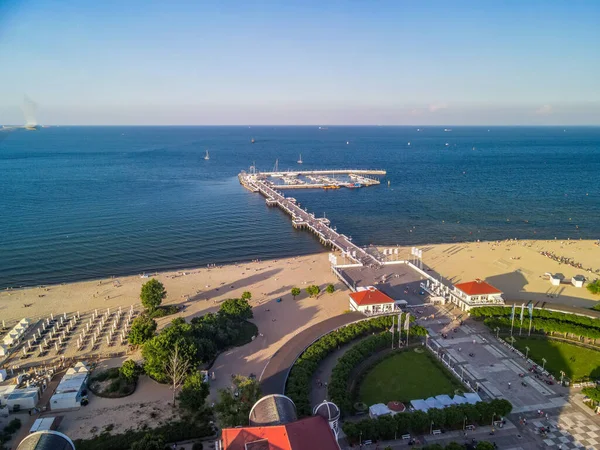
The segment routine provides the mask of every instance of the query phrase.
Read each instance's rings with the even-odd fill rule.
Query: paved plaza
[[[424,276],[406,264],[389,264],[379,267],[354,267],[338,268],[339,272],[351,286],[358,287],[374,286],[396,301],[404,300],[411,306],[415,306],[424,304],[426,300],[426,294],[421,295],[422,290],[419,285],[425,278]]]

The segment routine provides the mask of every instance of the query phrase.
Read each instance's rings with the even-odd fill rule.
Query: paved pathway
[[[289,370],[301,352],[318,338],[340,327],[365,318],[365,316],[359,313],[346,313],[326,320],[304,330],[293,337],[278,350],[269,361],[260,377],[261,387],[263,395],[278,393],[284,393],[285,384]]]

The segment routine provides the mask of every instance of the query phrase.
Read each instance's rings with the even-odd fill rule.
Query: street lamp
[[[433,434],[433,426],[434,422],[432,421],[431,420],[430,430],[430,434]]]
[[[464,416],[463,425],[463,430],[467,429],[466,428],[466,426],[467,416]]]
[[[561,376],[561,385],[563,385],[563,379],[565,375],[565,372],[561,370],[560,372]]]
[[[528,359],[528,353],[530,349],[528,346],[525,347],[526,351],[526,359]]]
[[[360,431],[359,442],[359,447],[362,447],[362,430]]]
[[[544,358],[542,358],[543,364],[542,368],[544,371],[545,365],[545,363],[548,361]]]
[[[499,334],[500,328],[498,327],[497,326],[495,330],[497,334],[497,339],[499,339]]]

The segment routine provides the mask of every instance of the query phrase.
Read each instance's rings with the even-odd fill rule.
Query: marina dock
[[[314,213],[310,213],[300,207],[294,198],[285,196],[276,190],[276,188],[263,177],[242,172],[238,177],[241,184],[248,190],[262,194],[266,199],[267,206],[277,206],[291,216],[293,226],[298,229],[306,229],[317,235],[323,245],[330,246],[337,249],[354,262],[367,266],[381,266],[381,261],[352,242],[349,237],[339,233],[331,227],[328,219],[315,217]],[[318,172],[355,174],[359,171],[311,171]],[[376,172],[380,174],[386,171],[362,171],[362,175],[372,174]]]
[[[276,170],[269,172],[256,172],[252,166],[249,173],[243,172],[239,175],[249,182],[260,180],[275,189],[325,189],[356,188],[367,187],[380,184],[380,180],[374,176],[387,174],[385,170],[345,169],[330,170],[288,171],[282,171]]]

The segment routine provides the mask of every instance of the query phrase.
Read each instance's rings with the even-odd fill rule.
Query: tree
[[[164,450],[165,446],[165,442],[163,437],[159,435],[154,435],[148,432],[141,440],[134,442],[131,446],[131,450]]]
[[[588,283],[586,287],[589,292],[593,294],[600,295],[600,279],[598,279],[593,282],[589,283]]]
[[[180,407],[192,413],[194,413],[202,409],[209,394],[209,385],[204,382],[203,375],[199,372],[194,372],[187,377],[179,394],[178,397]]]
[[[243,300],[250,301],[252,297],[252,296],[251,292],[247,291],[244,291],[241,296],[242,301]]]
[[[133,345],[140,345],[151,339],[155,334],[157,327],[156,321],[145,314],[142,314],[133,320],[130,331],[128,337],[129,343]]]
[[[133,360],[125,360],[119,370],[120,375],[124,378],[129,381],[136,381],[142,371],[141,367]]]
[[[315,285],[310,285],[305,289],[307,293],[310,297],[316,297],[319,295],[320,291],[320,290],[319,286]]]
[[[143,305],[146,309],[150,311],[154,311],[162,302],[166,298],[167,294],[163,284],[159,281],[153,278],[149,280],[149,281],[142,285],[140,296],[141,301]]]
[[[258,382],[254,379],[241,376],[236,376],[233,380],[233,385],[232,389],[223,389],[219,390],[219,400],[215,406],[215,410],[219,416],[220,422],[223,427],[234,427],[240,425],[244,426],[248,425],[249,414],[252,407],[258,400],[261,396],[260,389]]]
[[[329,284],[326,288],[326,292],[330,294],[334,293],[335,289],[335,288],[333,284]]]
[[[222,303],[221,307],[219,312],[228,316],[237,318],[241,320],[247,320],[253,317],[252,309],[247,300],[243,299],[228,299]]]
[[[300,288],[297,287],[293,287],[291,290],[291,296],[292,294],[294,301],[296,297],[301,294],[301,292]]]
[[[485,441],[479,441],[476,446],[476,450],[494,450],[495,448],[493,444],[489,442]]]
[[[163,329],[159,334],[148,341],[143,346],[142,351],[142,355],[144,359],[144,371],[152,378],[161,383],[166,383],[171,381],[166,372],[166,367],[174,349],[177,345],[181,356],[191,364],[196,366],[199,362],[200,342],[194,338],[192,326],[185,322],[184,318],[176,318],[171,323],[171,325]]]
[[[187,359],[179,353],[179,346],[176,344],[166,364],[166,374],[171,383],[173,391],[173,406],[175,406],[176,396],[176,391],[183,383],[187,376],[190,366],[189,360]]]

